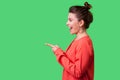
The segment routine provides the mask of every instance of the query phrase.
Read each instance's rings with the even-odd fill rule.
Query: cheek
[[[79,30],[79,27],[77,25],[74,30],[77,31]]]
[[[75,28],[76,24],[75,22],[71,22],[70,24],[73,28],[74,26]]]
[[[75,29],[79,29],[79,27],[78,23],[74,23],[73,25]]]

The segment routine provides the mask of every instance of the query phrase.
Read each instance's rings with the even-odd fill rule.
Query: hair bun
[[[85,2],[84,5],[88,10],[92,8],[92,6],[87,2]]]

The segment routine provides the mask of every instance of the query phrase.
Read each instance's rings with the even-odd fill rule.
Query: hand
[[[45,43],[45,45],[51,47],[53,51],[55,51],[60,47],[58,45],[48,44],[50,43]]]

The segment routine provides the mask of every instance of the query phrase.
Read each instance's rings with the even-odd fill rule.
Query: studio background
[[[47,43],[58,44],[64,51],[73,39],[74,39],[75,35],[72,36],[69,31],[68,26],[67,28],[66,23],[68,15],[68,10],[70,6],[75,5],[83,5],[86,0],[0,0],[0,80],[61,80],[62,78],[62,67],[57,63],[56,58],[50,48],[44,45],[44,43],[49,42]],[[120,69],[120,40],[119,36],[120,32],[120,9],[119,11],[120,4],[119,6],[120,1],[118,0],[87,0],[88,2],[92,4],[93,8],[91,10],[95,19],[88,30],[88,32],[93,41],[95,54],[95,80],[118,80],[120,79],[119,75]]]

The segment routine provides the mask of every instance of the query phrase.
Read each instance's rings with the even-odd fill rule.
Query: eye
[[[70,22],[72,22],[72,19],[69,19]]]

